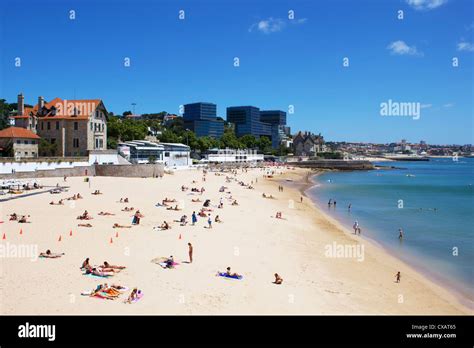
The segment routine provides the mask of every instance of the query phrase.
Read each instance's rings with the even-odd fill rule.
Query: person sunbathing
[[[178,208],[178,206],[177,204],[174,208],[172,207],[165,208],[168,210],[180,211],[181,209]]]
[[[10,216],[9,220],[12,221],[17,221],[18,219],[18,217],[16,213],[12,213],[14,214],[10,214]]]
[[[176,199],[168,199],[166,196],[165,199],[162,201],[166,203],[171,203],[176,202]]]
[[[90,263],[89,265],[89,260],[91,259],[87,258],[83,261],[81,268],[80,266],[81,271],[82,270],[86,269],[91,268]]]
[[[96,190],[92,193],[90,194],[95,195],[100,195],[103,194],[99,191],[101,190]]]
[[[107,271],[103,271],[99,269],[94,267],[95,268],[90,267],[92,268],[86,268],[85,273],[85,274],[89,274],[103,277],[106,276],[113,276],[114,274],[114,272]]]
[[[84,220],[88,220],[92,219],[92,218],[89,214],[87,210],[85,210],[83,214],[77,217],[77,219]]]
[[[126,268],[125,266],[111,265],[106,261],[105,262],[104,260],[103,265],[99,266],[105,268],[119,269],[122,270],[120,269],[124,269]]]
[[[198,198],[196,199],[192,199],[192,202],[203,202]]]
[[[19,218],[18,223],[29,223],[31,222],[27,221],[27,216],[23,215],[22,215],[20,219]],[[29,215],[28,216],[29,218]]]
[[[185,215],[183,215],[178,222],[180,222],[181,227],[182,226],[186,226],[187,222],[188,224],[187,217],[186,215]]]
[[[276,273],[274,274],[275,278],[275,281],[273,283],[278,285],[282,284],[283,280],[283,278],[282,278]]]
[[[66,254],[62,253],[50,253],[52,252],[48,249],[49,250],[45,250],[47,251],[43,253],[42,251],[39,255],[39,256],[45,258],[58,258]]]
[[[79,226],[77,227],[85,227],[89,228],[93,226],[89,223],[87,223],[83,224],[85,223],[81,223],[77,225]]]
[[[275,217],[278,219],[282,219],[282,213],[281,212],[277,212]]]
[[[134,288],[130,294],[127,300],[124,301],[124,303],[131,303],[137,300],[138,299],[138,295],[142,292],[136,288]]]
[[[121,293],[120,291],[112,286],[110,286],[106,283],[105,283],[102,288],[101,291],[110,295],[114,297],[118,297]]]
[[[115,214],[108,212],[104,212],[100,211],[98,215],[106,216],[110,216],[115,215]]]
[[[226,272],[225,272],[228,276],[232,277],[236,277],[238,278],[242,276],[238,274],[234,272],[235,273],[231,273],[231,267],[227,267]]]
[[[174,268],[174,259],[172,255],[170,257],[166,259],[165,264],[166,262],[166,268]]]
[[[133,226],[127,225],[121,225],[117,223],[114,223],[113,228],[130,228]]]
[[[171,229],[171,227],[165,220],[160,226],[156,227],[154,227],[154,229],[167,230]]]
[[[239,205],[237,201],[238,200],[234,200],[232,203],[233,206],[235,206]]]
[[[83,196],[79,195],[81,194],[79,193],[78,192],[76,198],[79,199],[83,199]]]
[[[216,215],[215,220],[216,223],[222,223],[223,222],[219,217],[219,215]]]
[[[129,207],[131,208],[125,207],[125,208],[121,210],[123,211],[133,211],[134,209],[134,207]]]

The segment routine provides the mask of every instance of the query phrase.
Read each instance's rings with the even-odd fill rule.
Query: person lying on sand
[[[42,251],[39,255],[39,256],[45,258],[58,258],[66,254],[62,253],[50,253],[52,252],[48,249],[49,250],[45,250],[47,251],[43,253]]]
[[[131,208],[125,207],[125,208],[121,210],[123,211],[133,211],[134,209],[134,207],[129,207]]]
[[[99,191],[101,190],[96,190],[92,193],[90,194],[95,195],[100,195],[103,194]]]
[[[113,276],[115,272],[111,271],[103,271],[100,269],[93,267],[95,268],[86,268],[85,273],[86,274],[90,274],[103,277],[106,276]]]
[[[28,216],[22,215],[20,219],[19,218],[18,223],[30,223],[30,221],[27,221],[27,217],[29,217],[29,214]]]
[[[180,211],[181,209],[178,208],[178,206],[177,204],[174,208],[172,207],[165,208],[168,210]]]
[[[275,281],[273,283],[278,285],[282,284],[283,280],[283,278],[282,278],[276,273],[274,274],[275,278]]]
[[[10,216],[9,220],[12,221],[17,221],[18,219],[18,217],[16,213],[12,213],[14,214],[10,214]]]
[[[181,226],[186,226],[187,222],[188,224],[187,217],[188,216],[184,215],[179,219],[181,220],[175,222],[179,222]]]
[[[192,199],[192,202],[203,202],[198,198],[196,199]]]
[[[124,269],[126,268],[125,266],[111,265],[106,261],[105,262],[104,260],[103,265],[102,265],[99,267],[106,268],[118,269],[122,270],[120,269]]]
[[[164,198],[163,203],[172,203],[176,202],[176,199],[168,199],[166,196],[165,199]]]
[[[114,223],[113,228],[130,228],[133,226],[127,225],[121,225],[117,223]]]
[[[233,206],[235,206],[239,205],[237,201],[238,200],[234,200],[232,203]]]
[[[53,205],[64,205],[63,200],[64,199],[62,199],[57,202],[59,203],[55,203],[54,201],[52,201],[48,204]]]
[[[171,227],[165,220],[160,226],[159,228],[163,230],[167,230],[172,228]]]
[[[115,215],[115,214],[108,212],[104,212],[100,211],[98,215],[105,216],[111,216]]]
[[[89,223],[87,223],[83,224],[85,223],[81,223],[77,225],[79,226],[77,227],[85,227],[89,228],[93,226]]]

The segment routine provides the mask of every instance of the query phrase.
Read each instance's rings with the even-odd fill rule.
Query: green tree
[[[245,135],[239,138],[239,142],[243,145],[244,148],[252,149],[256,147],[257,147],[257,139],[252,135]]]
[[[268,154],[272,152],[271,142],[270,139],[264,136],[260,136],[260,137],[258,140],[257,145],[260,151],[261,151],[266,154]]]

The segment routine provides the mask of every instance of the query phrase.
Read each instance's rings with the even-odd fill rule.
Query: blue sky
[[[287,109],[293,104],[295,113],[287,116],[293,131],[308,130],[323,134],[327,140],[390,142],[405,138],[413,143],[423,139],[433,144],[474,143],[473,126],[473,72],[474,2],[470,0],[260,0],[156,0],[112,1],[66,0],[22,1],[2,0],[0,16],[0,35],[2,46],[0,57],[0,97],[14,103],[18,93],[23,92],[27,103],[34,104],[40,94],[46,98],[84,99],[101,98],[109,110],[118,113],[131,109],[134,101],[137,113],[165,111],[177,113],[181,104],[198,101],[215,102],[218,108],[218,115],[225,117],[226,106],[254,105],[264,109]],[[382,117],[379,104],[390,100],[402,102],[417,102],[422,104],[420,120],[408,117]],[[124,67],[125,56],[131,58],[131,67]],[[453,56],[459,59],[459,67],[452,67]],[[397,10],[403,10],[404,20],[397,19]],[[178,19],[180,9],[185,11],[185,20]],[[15,57],[21,58],[21,67],[15,67]],[[240,58],[240,67],[234,67],[234,57]],[[349,67],[343,67],[343,57],[349,58]],[[76,19],[69,19],[69,10],[74,10]],[[288,10],[294,10],[294,20],[288,18]]]

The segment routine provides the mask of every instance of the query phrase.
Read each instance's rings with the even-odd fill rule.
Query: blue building
[[[251,106],[239,106],[235,107],[227,107],[227,121],[235,125],[235,132],[237,137],[249,134],[258,138],[261,136],[266,136],[271,139],[273,148],[278,148],[280,144],[290,133],[290,129],[286,125],[286,112],[278,110],[265,110],[260,111],[259,108]]]
[[[224,132],[224,121],[217,119],[217,109],[216,104],[199,102],[197,103],[188,104],[184,105],[184,113],[183,115],[184,127],[193,131],[198,137],[205,136],[209,136],[215,138],[221,138]]]
[[[257,138],[261,136],[266,136],[271,138],[272,133],[271,128],[271,124],[267,123],[261,122],[260,117],[260,112],[259,108],[252,106],[238,106],[234,107],[227,107],[227,121],[235,125],[235,132],[237,137],[249,134],[254,136]]]

